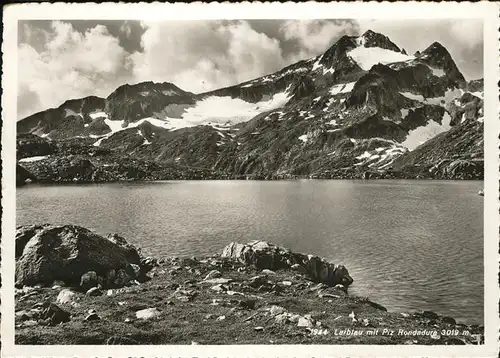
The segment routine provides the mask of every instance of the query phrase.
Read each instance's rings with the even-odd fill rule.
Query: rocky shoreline
[[[116,234],[104,237],[84,228],[70,225],[60,226],[46,224],[18,227],[16,234],[16,312],[15,316],[16,344],[389,344],[477,344],[478,339],[484,341],[484,327],[475,325],[465,325],[430,311],[411,313],[393,313],[367,298],[350,296],[347,289],[353,280],[344,266],[330,263],[316,256],[301,254],[266,242],[256,241],[246,244],[232,243],[226,246],[221,253],[201,258],[160,258],[144,257],[138,249]]]
[[[16,186],[22,186],[29,183],[58,184],[106,183],[115,182],[171,180],[281,180],[306,179],[432,179],[455,180],[481,180],[484,176],[484,163],[482,157],[475,157],[455,155],[437,162],[430,160],[424,164],[414,164],[421,161],[418,156],[399,163],[396,167],[379,170],[367,167],[356,166],[349,162],[344,163],[341,167],[333,167],[313,170],[312,168],[291,168],[286,171],[257,171],[227,167],[199,167],[195,165],[174,160],[154,160],[126,154],[107,148],[96,147],[82,140],[48,140],[29,133],[24,133],[17,136],[17,153]],[[433,152],[432,147],[428,151]]]

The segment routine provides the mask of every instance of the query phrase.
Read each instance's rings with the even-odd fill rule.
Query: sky
[[[483,77],[483,37],[482,20],[401,20],[397,21],[377,20],[328,19],[310,20],[273,20],[174,21],[150,22],[131,20],[26,20],[18,22],[18,119],[49,108],[57,107],[68,99],[94,95],[105,97],[118,87],[126,83],[132,84],[145,81],[172,82],[183,90],[199,93],[235,84],[274,72],[292,63],[319,55],[325,51],[343,35],[359,35],[370,29],[384,34],[410,54],[424,49],[436,40],[447,48],[467,80]]]

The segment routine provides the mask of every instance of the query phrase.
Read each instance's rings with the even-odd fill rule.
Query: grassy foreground
[[[440,317],[432,312],[405,314],[388,312],[381,306],[365,298],[352,297],[343,291],[309,281],[307,277],[293,270],[261,271],[217,256],[202,259],[172,259],[160,260],[160,265],[150,272],[151,281],[130,287],[102,291],[102,295],[94,296],[77,293],[69,303],[57,303],[57,297],[64,286],[25,288],[16,291],[16,344],[61,344],[65,345],[84,344],[331,344],[477,344],[476,334],[483,335],[483,327],[458,324],[450,317]],[[69,321],[55,324],[37,318],[38,307],[44,302],[55,303],[71,315]],[[150,312],[151,318],[137,318],[135,312],[154,307]],[[204,280],[209,272],[211,278]]]

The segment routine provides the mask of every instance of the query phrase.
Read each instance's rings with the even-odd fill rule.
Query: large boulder
[[[224,248],[221,256],[225,258],[230,258],[238,261],[246,265],[250,265],[262,270],[267,269],[275,270],[282,269],[296,269],[304,273],[314,281],[324,283],[333,286],[341,284],[346,287],[350,285],[353,281],[346,268],[342,265],[336,265],[329,262],[316,256],[292,252],[292,250],[262,241],[254,241],[247,244],[231,243]]]
[[[44,225],[22,226],[17,229],[16,236],[16,285],[21,286],[26,285],[31,286],[37,284],[49,285],[56,280],[64,281],[68,285],[79,286],[82,276],[90,271],[94,271],[99,277],[105,278],[110,271],[125,269],[131,264],[139,265],[141,261],[139,253],[123,239],[117,240],[108,239],[82,227],[71,225],[60,226],[46,224]]]

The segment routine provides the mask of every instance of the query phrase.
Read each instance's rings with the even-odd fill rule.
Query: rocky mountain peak
[[[157,83],[152,81],[148,81],[135,84],[125,84],[119,87],[112,93],[108,97],[107,99],[126,94],[129,95],[147,95],[151,92],[160,93],[167,96],[172,95],[181,95],[188,94],[188,92],[185,92],[175,85],[169,82],[161,82]]]
[[[398,46],[393,43],[388,37],[382,34],[375,32],[371,30],[367,30],[364,34],[357,39],[359,45],[366,47],[377,47],[397,52],[401,51]]]
[[[418,60],[434,68],[442,69],[445,73],[452,81],[461,83],[466,81],[464,77],[457,67],[450,54],[444,46],[438,42],[434,42],[428,47],[424,51],[417,55]]]

